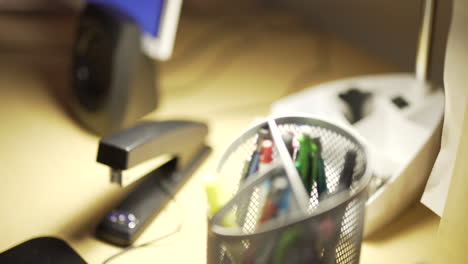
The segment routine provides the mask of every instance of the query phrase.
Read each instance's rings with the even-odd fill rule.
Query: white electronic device
[[[362,136],[370,148],[373,159],[374,176],[371,182],[371,192],[367,205],[365,228],[365,235],[369,234],[388,223],[415,201],[422,193],[436,157],[434,151],[440,142],[440,127],[444,110],[444,96],[441,89],[433,89],[426,83],[421,83],[411,74],[385,74],[383,75],[358,77],[323,84],[279,100],[273,105],[271,110],[273,114],[310,114],[322,117],[335,122],[345,124]],[[364,108],[363,118],[353,124],[349,121],[350,113],[346,103],[338,96],[350,91],[350,89],[358,89],[363,93],[371,93],[370,97]]]
[[[366,205],[365,236],[383,227],[420,198],[437,156],[437,152],[441,136],[441,127],[444,111],[444,98],[443,89],[433,86],[426,80],[434,9],[433,0],[426,0],[422,19],[415,74],[403,73],[364,76],[336,81],[319,85],[282,99],[273,104],[271,110],[273,114],[310,114],[347,125],[363,137],[370,148],[374,170],[370,188],[370,196]]]

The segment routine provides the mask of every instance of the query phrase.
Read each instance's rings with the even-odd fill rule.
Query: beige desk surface
[[[257,117],[267,115],[272,102],[288,94],[318,83],[350,76],[396,71],[396,68],[383,62],[361,50],[307,28],[288,16],[259,16],[257,20],[243,19],[225,26],[220,20],[186,17],[182,20],[173,61],[163,63],[160,73],[161,104],[157,111],[149,115],[147,119],[188,118],[206,121],[210,126],[209,144],[215,149],[210,157],[177,195],[177,204],[170,204],[136,243],[143,242],[170,232],[184,216],[183,227],[179,233],[154,246],[133,251],[116,259],[111,263],[205,263],[206,201],[202,186],[203,175],[213,170],[224,148]],[[69,116],[55,95],[55,87],[66,88],[64,62],[61,58],[44,56],[38,51],[28,54],[3,52],[0,64],[0,144],[1,148],[0,157],[0,251],[35,236],[52,235],[66,239],[89,263],[99,263],[120,249],[94,239],[92,233],[97,222],[126,191],[109,183],[107,168],[95,162],[98,138],[84,130]],[[389,226],[365,242],[362,251],[361,263],[421,263],[428,260],[432,239],[436,235],[439,219],[417,203]]]

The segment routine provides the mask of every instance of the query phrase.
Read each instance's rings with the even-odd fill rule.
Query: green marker
[[[328,193],[328,189],[326,181],[326,176],[324,167],[324,163],[323,159],[320,158],[319,161],[319,173],[317,183],[317,187],[319,196],[319,200],[320,199],[325,195]]]
[[[324,165],[324,162],[321,155],[322,153],[322,147],[321,143],[320,138],[314,138],[312,141],[312,147],[311,145],[312,153],[312,161],[313,165],[312,172],[311,178],[312,176],[312,182],[315,181],[317,182],[317,189],[320,199],[324,195],[328,193],[328,189],[326,181],[326,177]]]
[[[298,140],[299,142],[299,150],[295,165],[303,182],[303,183],[309,193],[311,191],[312,183],[309,178],[310,167],[311,139],[309,136],[304,134],[304,135],[300,136]]]
[[[312,167],[310,171],[311,171],[310,178],[311,185],[318,180],[319,170],[319,159],[318,155],[319,155],[318,151],[318,147],[315,141],[315,139],[311,140],[311,145],[310,149],[311,149],[310,155]]]

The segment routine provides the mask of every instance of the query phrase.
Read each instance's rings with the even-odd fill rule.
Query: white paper
[[[442,217],[448,193],[462,131],[464,119],[465,109],[468,96],[468,34],[466,34],[466,25],[468,25],[468,1],[455,1],[453,9],[453,18],[448,40],[444,75],[446,96],[445,115],[441,145],[441,149],[425,189],[421,202],[437,214]]]

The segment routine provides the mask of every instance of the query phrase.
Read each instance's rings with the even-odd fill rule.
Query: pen
[[[246,159],[244,162],[241,173],[241,183],[245,180],[248,174],[250,165],[250,160],[252,159]]]
[[[276,248],[273,263],[319,263],[319,255],[317,249],[317,243],[311,235],[303,232],[297,227],[293,227],[289,230],[287,230],[281,235]],[[304,135],[299,138],[300,147],[296,164],[296,166],[308,190],[311,191],[314,180],[317,181],[319,194],[327,191],[326,181],[324,185],[322,181],[326,180],[324,171],[323,162],[321,158],[321,144],[319,139],[311,139],[306,135]],[[284,206],[284,200],[280,202],[280,206]],[[287,191],[284,193],[287,195]],[[284,209],[280,207],[280,210]],[[283,199],[288,197],[286,196]]]
[[[342,189],[349,189],[352,183],[352,181],[354,170],[356,164],[356,160],[357,154],[355,151],[351,150],[346,153],[345,158],[344,167],[339,179],[340,183]]]
[[[281,176],[277,176],[273,181],[272,187],[269,193],[266,201],[258,224],[261,224],[270,219],[276,216],[281,203],[281,199],[288,186],[287,180]]]
[[[326,181],[326,177],[324,165],[324,161],[322,157],[322,145],[320,139],[321,138],[314,138],[312,141],[312,152],[313,168],[312,170],[314,175],[313,175],[312,179],[317,182],[317,189],[319,197],[319,200],[323,199],[324,196],[328,193],[328,189]]]
[[[286,215],[290,210],[290,198],[292,194],[292,191],[288,182],[288,187],[287,185],[286,189],[282,194],[279,202],[277,206],[277,214],[280,216]]]
[[[267,201],[270,201],[265,205],[269,207],[268,208],[265,216],[262,215],[260,222],[265,221],[265,218],[270,218],[277,215],[281,215],[286,214],[289,207],[289,197],[291,193],[291,190],[289,186],[289,182],[284,178],[280,177],[280,179],[274,181],[279,181],[282,183],[278,183],[282,187],[277,187],[282,190],[275,192],[274,197],[274,203],[270,197]],[[282,139],[292,159],[295,160],[298,148],[294,141],[295,139],[293,133],[289,132],[282,135]],[[274,215],[270,215],[273,213],[269,210],[273,210]]]
[[[244,182],[249,178],[257,174],[259,168],[261,155],[262,147],[263,142],[271,136],[267,128],[261,128],[257,134],[256,148],[252,155],[251,154],[250,160],[246,160],[242,171],[240,185]],[[237,220],[239,225],[243,226],[250,206],[249,202],[254,192],[244,194],[245,197],[241,197],[241,201],[239,202],[239,206],[236,212]]]
[[[273,151],[273,140],[265,139],[262,143],[260,162],[258,171],[259,177],[263,173],[267,171],[273,159],[272,155]],[[261,217],[262,211],[264,207],[267,202],[267,198],[271,188],[271,179],[265,179],[260,185],[258,194],[257,205],[258,212],[256,215],[256,219],[257,219],[256,223],[259,223]]]
[[[347,203],[345,203],[336,208],[336,214],[334,217],[335,221],[334,225],[335,229],[333,235],[325,245],[323,257],[323,263],[335,263],[335,259],[336,249],[338,245],[341,233],[341,227],[344,215],[345,215]],[[344,164],[343,169],[340,175],[339,184],[335,193],[341,192],[349,189],[351,185],[355,166],[356,162],[357,153],[353,150],[349,150],[345,155]]]
[[[267,237],[261,237],[256,240],[251,242],[249,247],[244,254],[242,264],[254,263],[268,263],[276,244],[276,239],[279,235],[272,231]],[[282,197],[282,193],[285,191],[289,184],[282,174],[274,177],[272,181],[271,188],[264,206],[262,212],[260,219],[257,223],[257,229],[265,222],[273,218],[277,215],[278,209],[278,205]]]
[[[257,230],[265,221],[267,221],[276,215],[277,207],[277,203],[279,203],[281,191],[287,187],[287,180],[281,175],[266,179],[260,184],[258,195],[256,200],[254,199],[250,202],[254,204],[250,207],[256,208],[259,212],[255,212],[256,222],[256,226]],[[270,241],[264,241],[261,239],[256,241],[251,241],[250,245],[244,254],[242,263],[256,263],[262,259],[267,258],[269,253],[265,251],[271,251],[275,244],[271,245]],[[264,140],[262,147],[259,170],[258,171],[259,177],[268,170],[273,160],[273,142],[270,140]]]
[[[310,163],[311,144],[311,140],[309,136],[305,134],[303,134],[298,139],[300,147],[298,153],[297,158],[295,162],[295,165],[300,175],[304,185],[305,185],[307,191],[310,192],[311,190],[312,184],[310,181],[310,176],[309,176],[311,164]]]
[[[258,133],[257,144],[256,149],[253,153],[251,157],[247,171],[247,172],[243,177],[244,182],[247,178],[248,178],[257,173],[259,167],[261,151],[263,142],[265,139],[269,138],[269,132],[266,128],[261,128]]]
[[[310,145],[310,161],[311,165],[309,182],[313,185],[313,183],[318,181],[319,168],[318,151],[318,147],[315,141],[315,139],[312,139]]]
[[[290,208],[290,198],[292,194],[292,191],[288,181],[286,179],[286,189],[284,190],[279,194],[280,198],[276,205],[276,211],[277,215],[286,215],[288,212]],[[299,143],[298,141],[292,132],[288,132],[285,134],[283,134],[283,140],[286,146],[288,151],[291,156],[293,161],[297,160],[297,155],[299,148]]]
[[[261,145],[261,154],[259,160],[259,165],[257,173],[260,175],[268,170],[269,166],[273,160],[273,141],[270,139],[264,139]]]

